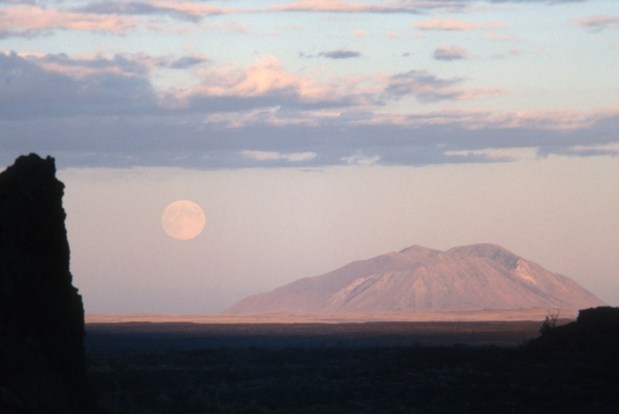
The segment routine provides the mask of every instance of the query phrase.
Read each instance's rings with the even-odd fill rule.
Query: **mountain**
[[[578,309],[600,305],[604,303],[567,277],[551,272],[534,263],[516,255],[499,246],[490,244],[478,244],[441,251],[415,245],[400,251],[389,253],[366,260],[356,261],[334,271],[320,276],[304,278],[278,288],[270,292],[250,296],[223,311],[230,314],[288,313],[389,312],[423,310],[458,310],[547,308]]]

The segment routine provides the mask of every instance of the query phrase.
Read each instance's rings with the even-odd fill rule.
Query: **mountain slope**
[[[444,252],[419,246],[412,246],[401,251],[386,254],[366,260],[356,261],[325,275],[301,279],[266,293],[249,296],[223,312],[234,314],[404,311],[425,310],[523,309],[530,308],[553,308],[576,309],[601,305],[601,301],[569,278],[553,273],[498,246],[489,244],[477,244],[469,246],[457,247]]]

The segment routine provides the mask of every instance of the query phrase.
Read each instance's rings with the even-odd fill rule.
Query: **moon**
[[[161,219],[161,224],[164,231],[171,237],[178,240],[188,240],[193,239],[201,233],[206,223],[206,217],[201,207],[193,201],[187,200],[179,200],[169,204],[163,211]]]

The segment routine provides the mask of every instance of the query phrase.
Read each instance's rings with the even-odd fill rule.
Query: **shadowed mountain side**
[[[401,251],[385,254],[371,259],[354,262],[325,275],[301,279],[266,293],[249,296],[223,312],[231,314],[344,312],[372,312],[426,310],[524,309],[539,308],[577,309],[601,305],[603,302],[567,277],[553,273],[498,246],[489,244],[478,244],[469,246],[457,247],[444,252],[419,246],[412,246]]]
[[[17,158],[14,164],[0,174],[0,413],[83,413],[87,411],[87,400],[83,343],[84,329],[84,315],[81,297],[72,285],[72,276],[69,270],[69,247],[64,223],[65,215],[62,203],[64,185],[55,178],[55,164],[53,158],[42,159],[35,154]]]

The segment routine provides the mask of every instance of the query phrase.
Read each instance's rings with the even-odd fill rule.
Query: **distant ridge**
[[[579,309],[603,305],[602,301],[567,277],[546,270],[537,264],[518,256],[499,246],[491,244],[476,244],[452,248],[444,252],[415,245],[397,252],[388,253],[366,260],[356,261],[324,275],[304,278],[278,288],[270,292],[249,296],[225,310],[224,314],[251,314],[282,313],[295,314],[353,312],[407,312],[419,310],[436,310],[531,309],[536,308],[559,309]]]

